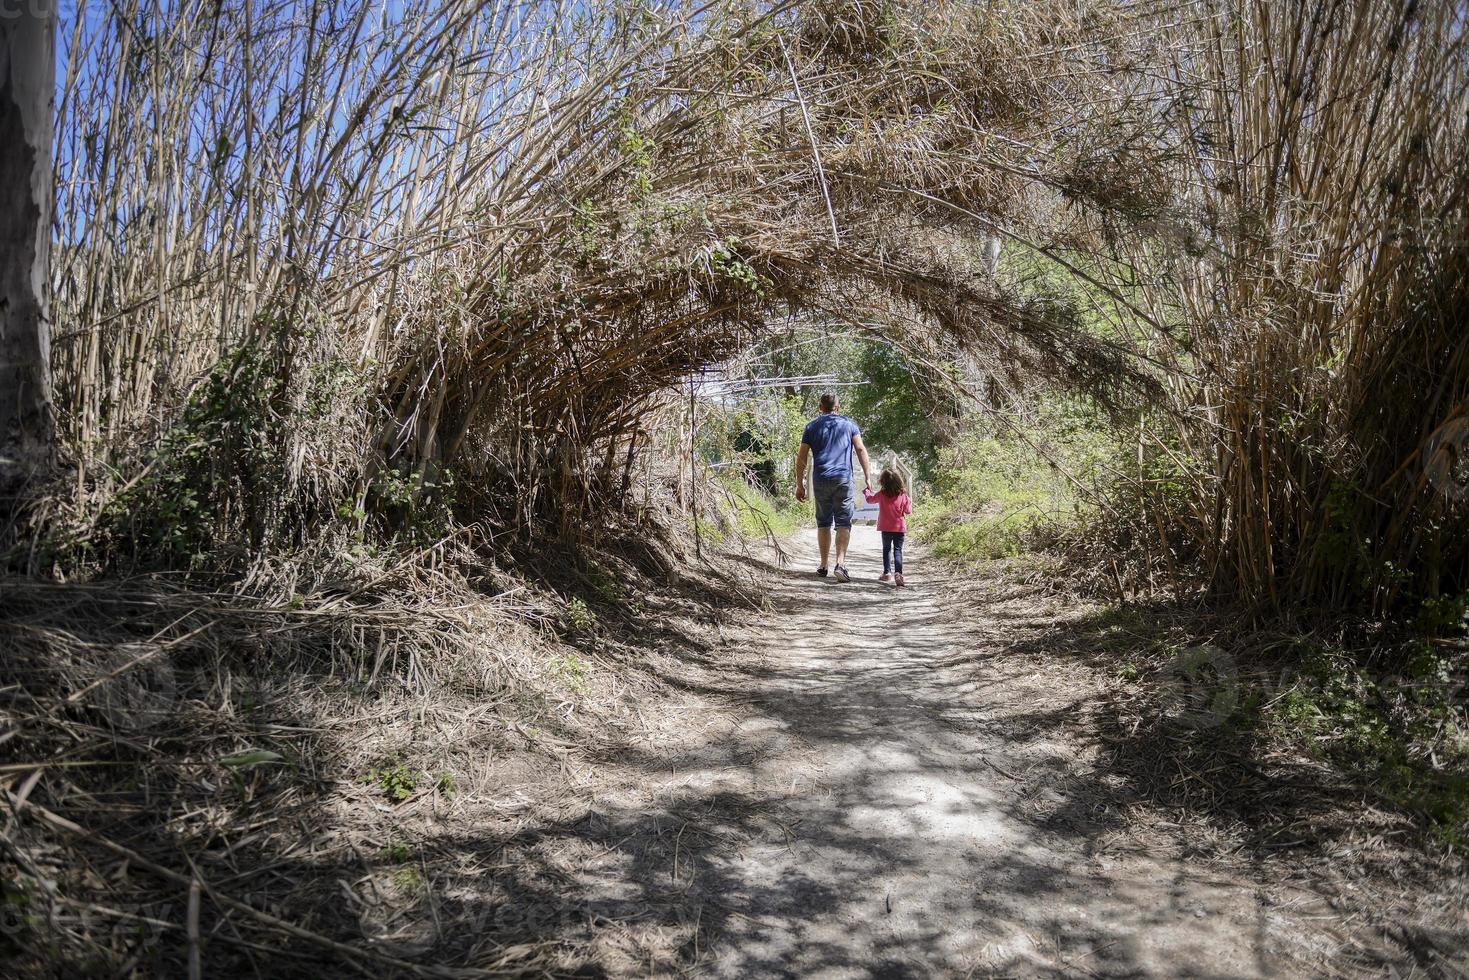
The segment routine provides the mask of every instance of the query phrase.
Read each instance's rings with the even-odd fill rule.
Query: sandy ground
[[[876,531],[858,528],[849,565],[855,581],[843,585],[814,576],[815,531],[800,536],[792,562],[765,574],[772,612],[727,642],[742,668],[721,673],[701,692],[737,710],[696,736],[673,733],[679,744],[651,745],[642,778],[602,800],[603,839],[616,844],[620,867],[596,860],[576,873],[587,902],[662,910],[655,917],[685,924],[679,963],[601,961],[615,972],[733,977],[1078,976],[1240,977],[1316,975],[1340,945],[1317,896],[1279,883],[1246,858],[1196,857],[1183,834],[1148,830],[1105,804],[1107,773],[1096,771],[1094,747],[1077,744],[1067,723],[1085,701],[1086,680],[1075,666],[1036,663],[999,653],[1007,624],[1054,613],[1019,600],[978,604],[959,598],[956,579],[910,547],[907,589],[877,583],[881,555]]]

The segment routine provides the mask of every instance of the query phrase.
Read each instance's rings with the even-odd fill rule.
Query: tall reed
[[[1216,589],[1275,604],[1303,602],[1370,609],[1406,609],[1469,589],[1469,513],[1464,472],[1451,469],[1469,443],[1469,173],[1462,164],[1469,146],[1469,42],[1462,10],[1451,4],[1386,4],[1365,0],[1328,4],[1282,4],[1241,0],[1195,21],[1170,50],[1168,82],[1181,95],[1172,123],[1178,135],[1177,197],[1193,220],[1189,229],[1126,248],[1132,267],[1154,270],[1140,279],[1147,302],[1177,325],[1181,363],[1198,383],[1175,383],[1178,451],[1193,461],[1185,495],[1168,517],[1204,563]]]

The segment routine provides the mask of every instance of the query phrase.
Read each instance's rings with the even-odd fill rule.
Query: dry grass
[[[491,581],[469,582],[424,560],[354,581],[338,580],[274,604],[241,594],[207,593],[163,577],[136,577],[94,586],[6,580],[7,610],[0,641],[8,653],[0,688],[7,822],[1,841],[14,864],[4,877],[6,956],[24,976],[95,967],[125,974],[175,972],[197,949],[211,974],[263,969],[273,976],[316,976],[323,967],[427,976],[483,976],[576,970],[593,951],[521,922],[551,900],[525,893],[576,856],[520,840],[585,813],[607,760],[688,709],[668,681],[696,676],[669,663],[665,643],[688,655],[718,640],[711,627],[729,614],[709,599],[752,592],[734,567],[704,566],[718,580],[706,590],[614,557],[598,569],[537,563],[562,592],[494,572]],[[651,532],[674,561],[692,560],[679,540]],[[471,555],[436,556],[446,569],[467,567]],[[637,627],[649,616],[661,623],[657,641]],[[484,865],[518,869],[487,882]],[[203,911],[180,904],[193,888]]]

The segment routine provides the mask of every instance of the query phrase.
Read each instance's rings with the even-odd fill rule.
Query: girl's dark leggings
[[[883,546],[883,569],[885,575],[894,570],[901,575],[903,569],[903,547],[905,532],[882,531],[881,534]]]

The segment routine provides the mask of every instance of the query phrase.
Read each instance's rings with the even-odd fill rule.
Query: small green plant
[[[247,771],[263,765],[281,764],[284,760],[280,754],[269,750],[255,749],[250,749],[224,756],[218,759],[219,764],[233,770],[240,771]]]
[[[395,886],[405,892],[417,894],[425,890],[426,883],[421,873],[417,868],[409,866],[400,868],[393,873],[392,880]]]
[[[567,603],[566,612],[567,623],[573,633],[589,633],[596,624],[596,615],[580,597],[574,597]]]
[[[634,203],[640,203],[652,193],[652,183],[651,176],[653,141],[640,132],[631,114],[624,112],[619,121],[619,133],[618,148],[626,163],[631,179],[629,198]]]
[[[393,864],[402,864],[412,860],[412,852],[408,844],[401,842],[394,842],[382,848],[379,853],[380,859]]]
[[[370,769],[358,780],[365,784],[374,786],[393,802],[402,802],[410,797],[417,785],[419,776],[404,763],[395,758],[386,760]]]
[[[342,505],[337,515],[357,528],[358,541],[362,540],[363,522],[368,510],[382,523],[396,532],[400,539],[412,545],[422,545],[441,539],[446,527],[452,526],[453,518],[448,502],[453,492],[454,480],[452,471],[446,468],[424,475],[400,465],[382,472],[369,489],[366,507]]]
[[[708,264],[711,275],[715,278],[747,289],[757,296],[763,296],[770,283],[769,279],[761,275],[738,251],[740,242],[736,239],[728,239],[711,248],[708,254]]]
[[[458,791],[457,782],[453,774],[447,771],[441,771],[436,778],[436,788],[441,795],[448,799],[452,799],[456,796]]]
[[[580,690],[585,687],[590,671],[589,666],[585,660],[572,652],[555,656],[549,663],[550,670],[565,686],[574,690]]]
[[[568,244],[581,262],[590,262],[598,253],[608,232],[607,225],[601,212],[591,201],[585,200],[576,204],[573,209],[571,240]]]
[[[586,576],[596,591],[599,598],[608,603],[616,603],[621,597],[622,591],[619,587],[615,578],[606,568],[596,564],[590,564],[586,570]]]

